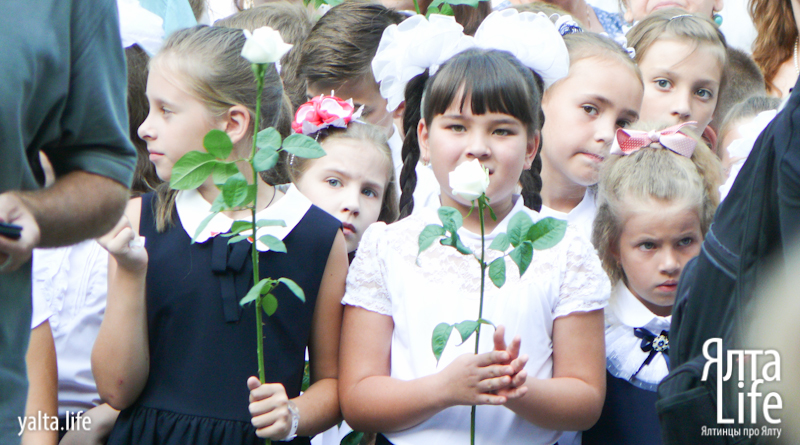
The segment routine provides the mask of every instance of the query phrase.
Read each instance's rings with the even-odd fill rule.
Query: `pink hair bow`
[[[647,132],[643,131],[618,129],[616,133],[610,153],[620,155],[629,155],[655,142],[676,153],[686,157],[691,157],[698,141],[679,131],[684,127],[698,124],[693,121],[672,126],[660,131],[653,131]]]

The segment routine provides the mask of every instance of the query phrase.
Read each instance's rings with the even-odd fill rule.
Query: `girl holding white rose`
[[[177,192],[165,186],[130,202],[125,216],[113,231],[99,240],[110,253],[108,304],[92,356],[93,371],[101,397],[121,412],[108,444],[263,444],[262,437],[308,444],[309,437],[334,425],[340,418],[337,394],[338,346],[346,264],[346,248],[339,221],[315,206],[292,186],[284,193],[259,180],[257,218],[283,220],[286,225],[259,229],[283,240],[287,253],[273,252],[260,246],[260,276],[292,278],[305,292],[305,303],[281,287],[274,289],[279,308],[271,317],[264,317],[266,382],[262,386],[254,375],[258,366],[253,306],[241,308],[239,302],[253,283],[250,241],[231,243],[219,234],[228,232],[235,220],[251,218],[250,210],[222,212],[213,217],[203,231],[197,231],[219,193],[210,176],[198,189]],[[267,45],[249,52],[242,31],[215,27],[195,27],[174,33],[151,62],[147,86],[150,113],[139,129],[159,177],[169,183],[176,161],[192,151],[204,152],[203,137],[212,129],[224,130],[234,143],[231,160],[247,156],[254,132],[271,125],[287,136],[291,119],[277,72],[268,66],[262,100],[260,128],[253,128],[257,88],[249,60],[267,63],[278,59],[286,45],[261,32],[255,36]],[[300,396],[306,346],[310,352],[311,386]]]
[[[438,223],[437,210],[425,208],[391,225],[375,223],[365,233],[347,279],[341,355],[340,403],[346,421],[357,430],[383,432],[377,443],[410,444],[466,444],[470,439],[470,405],[477,405],[476,443],[553,444],[559,439],[559,430],[589,428],[599,416],[604,396],[603,312],[610,286],[592,246],[571,227],[557,247],[535,253],[526,273],[521,278],[507,257],[507,280],[501,289],[488,283],[483,303],[483,317],[498,325],[494,335],[482,335],[477,356],[474,336],[462,343],[458,333],[451,336],[438,363],[431,349],[431,335],[436,324],[474,319],[479,310],[480,267],[473,258],[437,243],[420,254],[417,240],[425,225]],[[405,89],[406,109],[422,106],[417,120],[403,123],[418,128],[415,144],[404,146],[406,162],[429,161],[441,187],[440,203],[458,209],[464,221],[457,234],[472,251],[481,250],[480,218],[469,202],[485,192],[498,219],[485,216],[487,244],[508,228],[509,220],[522,211],[536,221],[541,216],[523,205],[523,198],[515,193],[523,170],[531,167],[540,142],[542,86],[566,75],[568,60],[563,40],[548,19],[534,14],[507,10],[491,14],[472,37],[459,37],[460,26],[449,18],[432,16],[429,22],[421,16],[409,18],[401,30],[387,29],[380,47],[395,53],[383,56],[404,65],[427,58],[425,54],[409,57],[409,52],[420,51],[413,37],[426,38],[428,26],[451,30],[452,48],[427,56],[430,66],[374,70],[382,85],[393,87],[406,81],[391,74],[419,70]],[[514,42],[539,42],[526,52],[530,45],[515,47]],[[390,40],[398,33],[408,32],[409,39]],[[487,263],[501,255],[489,250]]]

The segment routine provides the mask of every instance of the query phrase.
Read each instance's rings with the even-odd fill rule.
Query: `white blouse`
[[[540,212],[543,217],[552,217],[567,220],[570,225],[575,225],[588,241],[591,241],[591,237],[593,228],[593,223],[597,213],[596,192],[591,188],[587,188],[584,197],[580,203],[568,213],[558,211],[543,205]]]
[[[392,225],[374,224],[365,232],[357,255],[349,270],[346,293],[342,302],[393,317],[394,325],[391,348],[391,377],[403,380],[411,380],[439,372],[460,355],[475,352],[474,336],[463,344],[458,333],[454,330],[438,365],[431,349],[431,338],[434,327],[441,322],[454,323],[479,318],[480,267],[475,258],[458,253],[455,249],[436,243],[417,258],[419,234],[427,224],[439,223],[436,209],[426,208]],[[506,256],[507,283],[499,290],[486,278],[483,318],[506,327],[507,340],[519,334],[522,338],[521,353],[530,357],[526,367],[530,378],[552,378],[552,329],[555,318],[579,311],[603,309],[609,296],[610,284],[591,245],[570,226],[562,242],[553,248],[535,252],[527,272],[520,278],[516,264]],[[477,443],[530,444],[551,444],[558,440],[560,432],[542,428],[527,422],[505,407],[479,406],[477,410]],[[470,406],[450,407],[418,425],[403,431],[385,435],[395,445],[416,444],[466,443],[469,439]],[[501,254],[487,248],[497,233],[506,232],[509,220],[516,212],[527,212],[535,222],[542,217],[524,206],[518,196],[514,208],[486,239],[488,264]],[[480,253],[480,236],[461,228],[459,234],[464,244],[475,252]],[[493,350],[491,326],[482,330],[480,352]]]
[[[619,281],[612,290],[609,306],[606,311],[606,343],[607,369],[614,376],[628,381],[638,388],[655,391],[659,383],[669,372],[667,360],[662,352],[655,353],[649,364],[642,366],[650,353],[641,349],[642,339],[634,335],[634,328],[645,328],[657,337],[661,335],[662,331],[669,331],[671,320],[671,316],[662,317],[654,314],[634,296],[623,282]]]

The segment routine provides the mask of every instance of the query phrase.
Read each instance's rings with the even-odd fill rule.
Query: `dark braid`
[[[405,106],[403,114],[403,128],[405,136],[401,153],[403,164],[399,180],[401,191],[399,203],[400,214],[399,219],[403,219],[411,214],[414,208],[413,193],[416,187],[417,179],[415,169],[420,157],[417,133],[417,129],[421,116],[420,106],[424,89],[428,76],[427,71],[415,77],[407,84],[405,92]]]
[[[538,212],[542,209],[542,199],[540,193],[542,186],[542,180],[540,174],[542,166],[541,155],[538,151],[529,170],[523,170],[520,179],[520,184],[522,189],[521,194],[523,198],[525,206]]]

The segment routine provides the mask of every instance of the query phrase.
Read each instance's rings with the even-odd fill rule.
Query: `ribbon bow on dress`
[[[634,335],[639,338],[642,339],[640,347],[643,352],[649,353],[645,360],[636,372],[631,376],[631,380],[647,365],[652,361],[655,356],[659,352],[663,354],[668,366],[669,366],[669,348],[668,331],[662,330],[661,335],[656,335],[647,329],[643,328],[634,328]]]
[[[668,149],[676,153],[686,157],[691,157],[698,141],[680,131],[686,126],[696,125],[696,122],[687,122],[678,125],[672,126],[660,131],[652,131],[648,132],[635,130],[618,129],[616,133],[610,153],[620,155],[630,155],[642,148],[647,147],[656,142]]]

